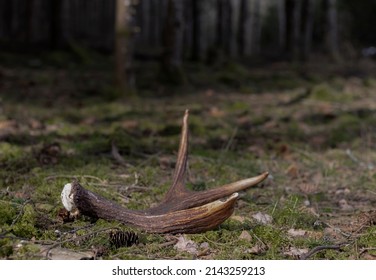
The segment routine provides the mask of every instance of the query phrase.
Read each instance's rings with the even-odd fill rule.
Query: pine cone
[[[134,232],[118,230],[111,230],[109,234],[109,239],[111,246],[112,246],[116,248],[125,247],[129,247],[135,244],[137,245],[139,243],[139,239],[138,235]]]

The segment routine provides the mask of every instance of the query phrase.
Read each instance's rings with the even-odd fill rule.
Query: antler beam
[[[232,215],[238,195],[237,192],[247,189],[263,181],[268,175],[267,171],[255,177],[242,180],[216,188],[204,191],[196,192],[188,190],[185,186],[188,149],[188,110],[186,110],[183,121],[182,131],[177,161],[173,178],[173,182],[164,199],[158,206],[141,211],[127,209],[96,194],[85,189],[76,181],[71,184],[65,185],[62,194],[62,203],[69,212],[77,208],[81,214],[97,218],[109,220],[116,220],[129,225],[137,227],[148,232],[163,233],[195,233],[207,231],[216,227]]]

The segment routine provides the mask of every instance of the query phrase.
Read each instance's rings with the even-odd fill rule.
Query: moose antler
[[[195,233],[207,231],[216,227],[232,215],[239,192],[257,184],[262,181],[268,176],[267,171],[255,177],[242,180],[216,188],[198,192],[189,190],[185,188],[188,144],[188,110],[186,110],[183,121],[182,132],[177,161],[173,177],[173,182],[164,199],[158,206],[147,209],[143,211],[127,209],[96,194],[85,189],[76,181],[71,184],[66,184],[62,192],[61,196],[64,207],[69,211],[77,208],[81,214],[93,217],[109,220],[116,220],[129,225],[137,227],[148,232],[161,233]]]

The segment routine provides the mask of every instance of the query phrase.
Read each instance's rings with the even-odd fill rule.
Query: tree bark
[[[302,1],[300,0],[294,0],[293,17],[293,26],[292,47],[292,59],[294,60],[298,60],[300,55],[301,45],[301,21]]]
[[[216,43],[218,47],[224,51],[224,53],[229,54],[230,52],[230,41],[229,39],[231,35],[231,21],[232,7],[229,0],[217,0],[217,18],[216,39]]]
[[[134,77],[132,71],[132,28],[131,24],[132,20],[132,5],[131,0],[116,0],[115,21],[115,62],[116,82],[119,89],[123,93],[127,93],[134,88]]]
[[[285,0],[277,0],[278,21],[278,41],[280,53],[286,50],[286,7]]]
[[[61,19],[62,11],[62,0],[52,0],[54,1],[50,1],[50,36],[50,48],[55,49],[59,47],[61,43],[62,35],[62,17]]]
[[[166,82],[170,82],[174,84],[180,84],[184,82],[184,77],[182,69],[182,58],[183,38],[184,40],[183,31],[184,20],[183,7],[184,3],[180,0],[168,0],[167,5],[167,10],[165,22],[163,32],[163,48],[164,48],[162,60],[162,77]]]
[[[199,61],[201,57],[200,58],[201,50],[201,44],[200,40],[201,30],[200,6],[201,1],[197,0],[192,0],[192,29],[192,60],[197,61]]]
[[[249,27],[248,29],[250,19],[249,6],[249,1],[247,0],[241,0],[240,7],[239,23],[238,28],[238,39],[237,37],[238,43],[239,55],[243,56],[244,55],[246,54],[246,51],[248,47],[248,40],[250,34],[249,33]]]
[[[234,58],[238,56],[238,34],[239,30],[238,25],[239,27],[240,9],[240,4],[241,4],[240,0],[232,0],[231,2],[230,0],[231,10],[230,36],[228,39],[230,43],[230,47],[229,52],[230,50],[230,56]]]
[[[329,53],[334,60],[337,61],[341,58],[340,57],[338,45],[338,32],[337,13],[336,0],[324,0],[327,1],[327,46]]]
[[[312,40],[313,24],[314,4],[314,0],[305,0],[303,3],[303,9],[304,9],[302,18],[304,19],[303,43],[302,50],[302,57],[303,61],[305,61],[309,60],[309,56],[311,52],[312,46]]]
[[[253,10],[252,31],[252,54],[255,55],[259,54],[261,49],[261,38],[262,26],[261,5],[261,1],[259,0],[254,0],[252,10]]]
[[[35,0],[30,0],[26,2],[26,21],[25,23],[26,25],[24,30],[25,34],[25,39],[26,43],[30,46],[32,44],[33,38],[34,20],[34,16],[35,12],[37,12],[35,8]]]

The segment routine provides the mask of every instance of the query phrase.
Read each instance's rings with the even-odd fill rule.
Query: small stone
[[[255,219],[255,220],[265,225],[267,224],[271,224],[273,220],[273,219],[270,215],[259,212],[251,216]]]
[[[241,239],[246,241],[250,241],[252,240],[252,236],[248,233],[250,232],[243,230],[239,237],[239,239]]]
[[[307,232],[305,230],[297,229],[290,229],[289,231],[288,229],[288,234],[293,237],[300,237],[305,236]]]
[[[340,206],[341,210],[346,211],[352,211],[354,209],[353,206],[352,206],[349,204],[348,203],[345,199],[341,199],[339,202],[339,208]]]

